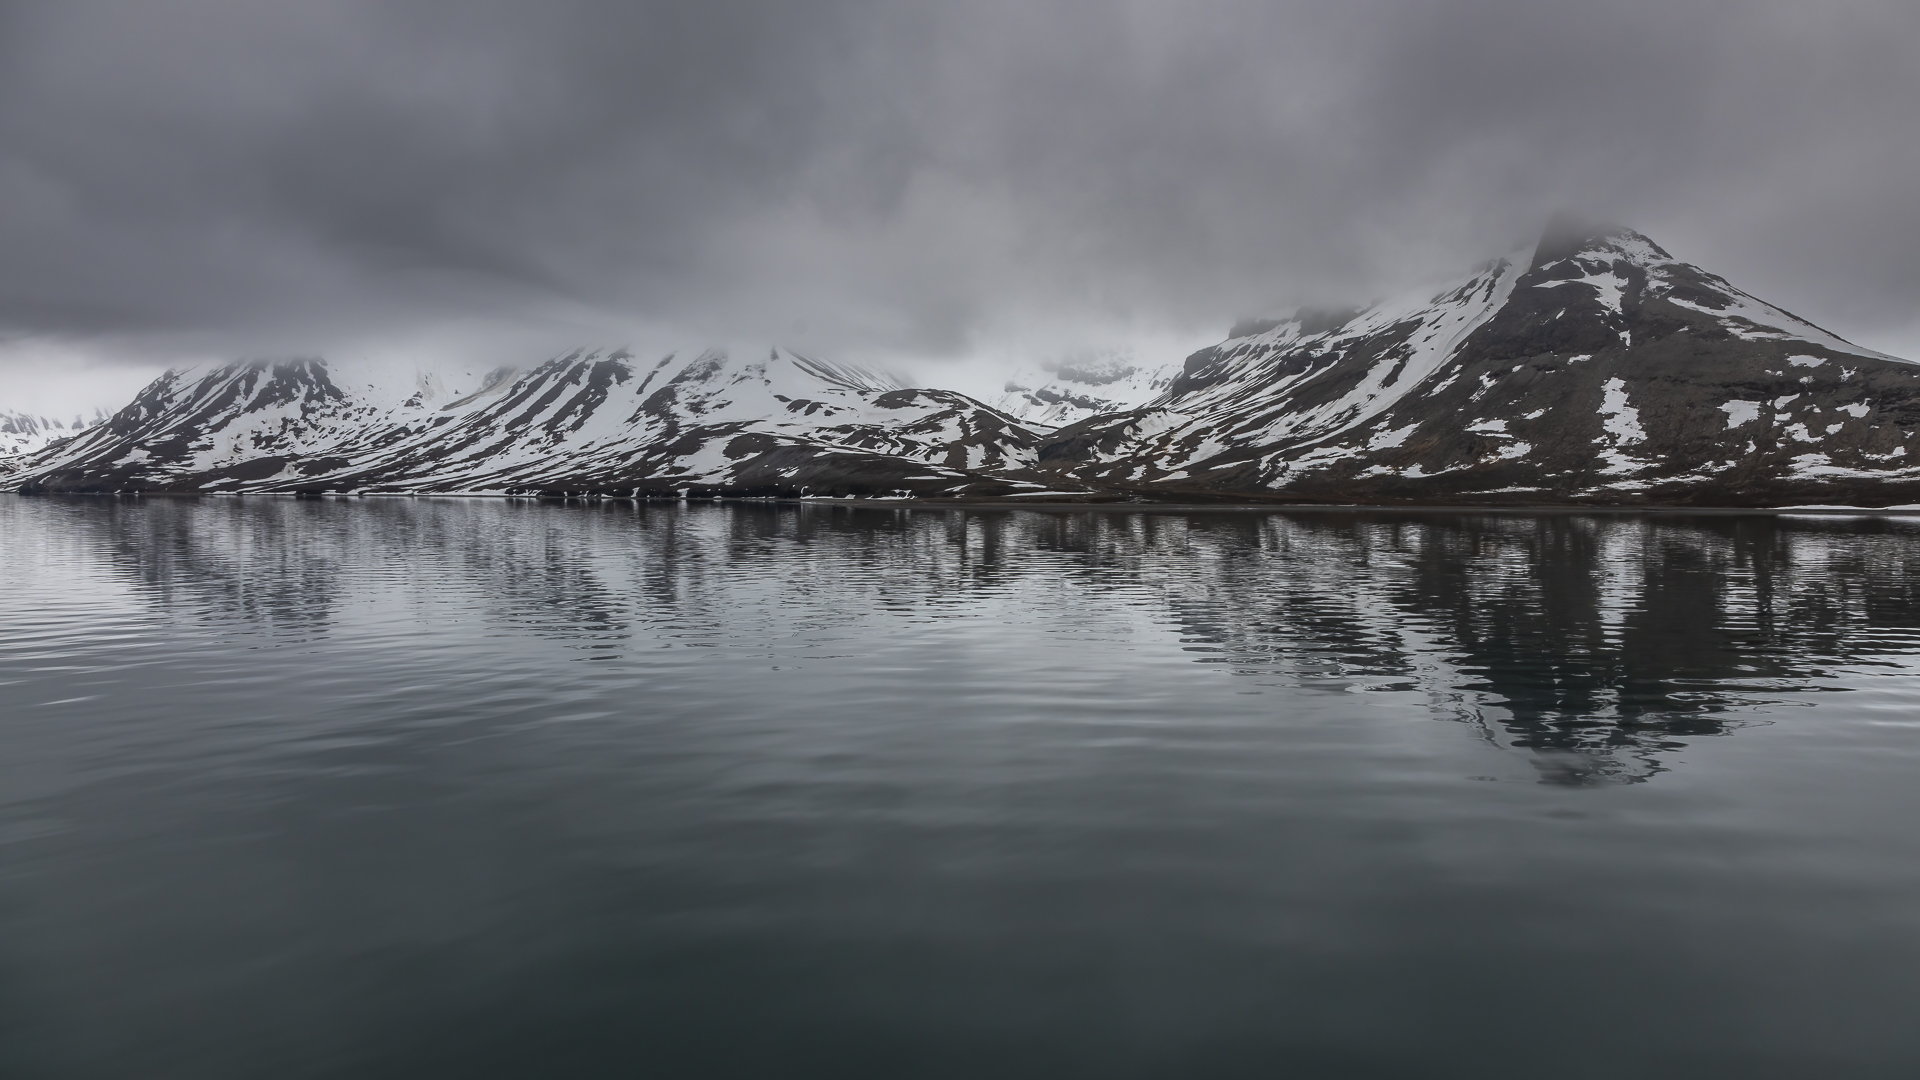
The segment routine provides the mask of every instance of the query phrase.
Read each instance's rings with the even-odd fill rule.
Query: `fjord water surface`
[[[11,1077],[1612,1077],[1914,1076],[1920,1069],[1920,524],[1884,518],[1026,511],[401,499],[6,498],[0,518],[0,1075]]]

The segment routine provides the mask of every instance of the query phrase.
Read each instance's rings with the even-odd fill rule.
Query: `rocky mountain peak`
[[[1130,414],[1075,424],[1042,450],[1042,461],[1091,482],[1202,495],[1365,502],[1727,502],[1737,504],[1854,500],[1913,501],[1919,497],[1920,370],[1853,344],[1675,257],[1634,229],[1559,219],[1534,247],[1470,273],[1438,293],[1376,304],[1343,321],[1279,320],[1192,355],[1166,394]]]
[[[1596,222],[1562,211],[1550,218],[1534,248],[1528,268],[1530,272],[1559,261],[1571,259],[1602,259],[1621,258],[1644,265],[1656,261],[1671,262],[1672,256],[1646,236],[1626,226]]]

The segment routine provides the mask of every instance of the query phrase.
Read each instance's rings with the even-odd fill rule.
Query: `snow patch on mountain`
[[[1612,435],[1616,444],[1624,446],[1645,442],[1646,434],[1639,421],[1639,412],[1629,402],[1624,381],[1618,378],[1611,378],[1603,386],[1604,399],[1601,409],[1603,425],[1608,433]]]

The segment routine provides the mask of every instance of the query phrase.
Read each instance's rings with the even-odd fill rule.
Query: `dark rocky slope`
[[[1860,348],[1674,258],[1645,237],[1626,229],[1579,230],[1562,226],[1529,253],[1493,263],[1439,295],[1343,313],[1312,312],[1242,328],[1247,333],[1191,356],[1168,392],[1138,411],[1086,420],[1063,430],[1041,453],[1042,466],[1117,491],[1333,502],[1591,503],[1754,506],[1821,502],[1870,505],[1920,502],[1920,367]]]

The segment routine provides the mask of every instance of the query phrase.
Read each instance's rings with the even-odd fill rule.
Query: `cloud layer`
[[[0,332],[150,351],[169,341],[217,351],[306,351],[448,325],[522,327],[534,338],[667,325],[694,334],[800,337],[832,351],[960,356],[996,343],[1212,332],[1249,310],[1371,295],[1497,253],[1563,206],[1624,221],[1776,302],[1882,346],[1920,328],[1920,108],[1920,9],[1907,0],[1664,2],[1116,0],[818,1],[414,0],[108,0],[0,3]]]

